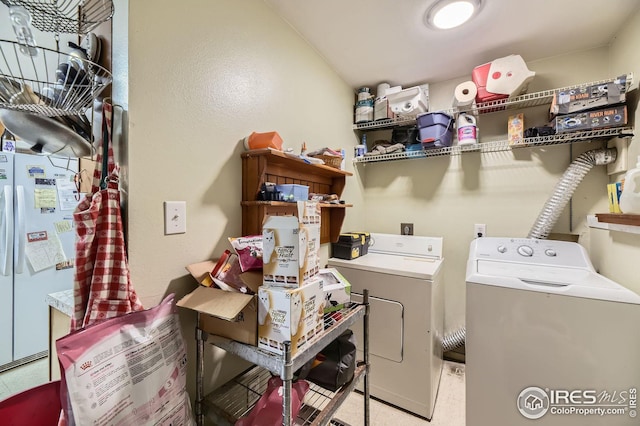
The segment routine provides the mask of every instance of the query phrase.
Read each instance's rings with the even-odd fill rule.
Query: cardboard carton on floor
[[[200,286],[177,302],[178,306],[201,312],[198,327],[206,332],[255,346],[257,345],[257,296],[238,292],[225,291],[216,288]],[[206,261],[189,265],[185,267],[200,284],[209,277],[209,273],[215,265],[215,261]],[[244,283],[256,294],[262,282],[262,273],[258,271],[248,271],[240,275]]]
[[[258,294],[258,347],[265,350],[279,354],[284,354],[284,341],[290,341],[292,355],[313,342],[324,329],[324,294],[322,290],[323,280],[318,277],[314,277],[301,287],[295,288],[289,288],[265,286],[260,287]]]

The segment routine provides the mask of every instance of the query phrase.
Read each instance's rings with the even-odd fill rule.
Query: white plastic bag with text
[[[61,397],[69,424],[99,426],[103,425],[132,426],[155,425],[188,426],[195,425],[186,386],[187,357],[173,293],[152,309],[134,312],[97,323],[58,339],[56,345],[62,373]]]

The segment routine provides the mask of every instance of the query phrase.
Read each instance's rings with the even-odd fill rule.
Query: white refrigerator
[[[78,159],[73,158],[0,152],[0,370],[30,359],[36,359],[47,355],[49,330],[47,294],[73,289],[75,248],[75,232],[72,214],[81,197],[73,177],[78,173]]]

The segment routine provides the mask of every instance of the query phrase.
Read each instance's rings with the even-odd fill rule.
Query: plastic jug
[[[635,168],[628,171],[625,176],[624,186],[621,194],[619,203],[620,209],[623,213],[634,214],[640,214],[640,156],[638,156],[638,161]]]
[[[464,113],[460,113],[457,120],[458,145],[465,145],[477,143],[477,131],[476,120],[475,116],[468,114]]]

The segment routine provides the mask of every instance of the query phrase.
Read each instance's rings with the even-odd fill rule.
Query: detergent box
[[[521,112],[508,117],[508,145],[516,145],[524,143],[524,116]]]
[[[323,317],[325,308],[322,277],[316,276],[305,283],[302,287],[292,288],[261,286],[258,291],[258,347],[270,352],[281,354],[285,352],[284,342],[290,341],[292,355],[314,342],[324,329]]]

